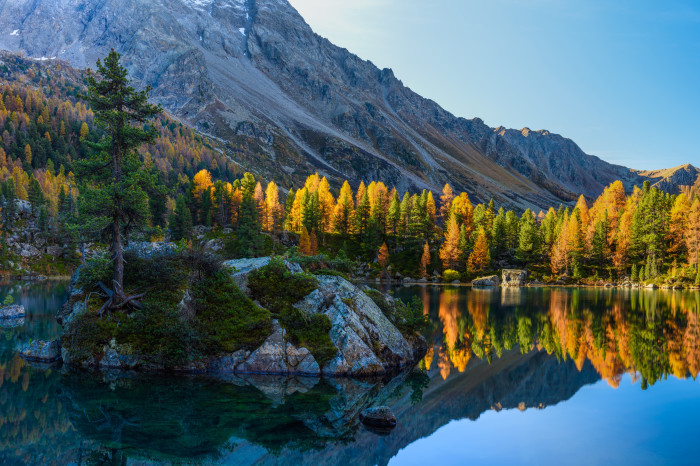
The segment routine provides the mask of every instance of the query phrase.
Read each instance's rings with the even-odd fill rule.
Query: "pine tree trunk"
[[[119,224],[119,218],[116,214],[113,219],[113,240],[114,262],[113,290],[112,305],[116,306],[122,303],[126,298],[123,288],[124,265],[123,250],[123,245],[121,239]]]

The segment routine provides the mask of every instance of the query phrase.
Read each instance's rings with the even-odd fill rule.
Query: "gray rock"
[[[369,426],[383,428],[392,428],[396,426],[397,422],[396,418],[389,408],[385,406],[368,408],[360,412],[359,417],[364,424]]]
[[[527,271],[518,269],[503,269],[502,274],[502,285],[505,287],[519,287],[524,286],[527,275]]]
[[[472,286],[477,286],[492,287],[500,285],[500,281],[497,275],[493,275],[491,276],[478,278],[472,281]]]
[[[25,316],[25,310],[24,306],[20,305],[11,305],[1,308],[0,309],[0,319],[15,319],[20,318]]]
[[[61,357],[61,346],[59,340],[43,341],[36,340],[25,346],[20,349],[20,356],[25,359],[33,361],[44,362],[50,363],[59,360]]]
[[[286,332],[279,324],[278,320],[273,320],[273,332],[265,341],[262,346],[257,349],[243,362],[236,367],[236,371],[259,374],[285,374],[289,373],[286,361],[286,344],[285,340]]]

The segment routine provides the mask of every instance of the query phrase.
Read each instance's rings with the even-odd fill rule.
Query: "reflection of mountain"
[[[422,401],[414,405],[411,401],[411,391],[406,387],[389,403],[398,418],[398,426],[387,437],[380,437],[363,429],[358,432],[353,442],[347,445],[336,443],[318,451],[301,452],[285,449],[278,457],[272,457],[251,443],[242,443],[226,458],[234,464],[347,464],[362,465],[385,464],[401,449],[415,441],[431,434],[441,427],[456,419],[476,419],[484,412],[491,409],[540,408],[553,405],[570,398],[583,386],[598,381],[599,377],[591,366],[587,363],[580,372],[571,361],[560,364],[556,358],[545,353],[534,351],[525,355],[510,351],[490,364],[474,360],[464,372],[451,375],[447,380],[443,380],[437,367],[430,372],[430,383],[423,393]]]

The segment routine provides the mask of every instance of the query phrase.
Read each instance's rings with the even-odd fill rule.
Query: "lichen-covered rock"
[[[527,271],[519,269],[503,269],[502,274],[502,286],[507,287],[520,287],[524,286],[527,275]]]
[[[43,341],[36,340],[21,348],[19,352],[21,357],[28,360],[48,363],[56,361],[61,358],[61,346],[59,340]]]
[[[369,296],[345,279],[335,276],[318,276],[320,287],[294,306],[308,314],[322,313],[328,316],[331,322],[330,338],[333,343],[338,349],[338,354],[321,369],[324,375],[348,375],[361,376],[383,374],[389,369],[403,367],[416,361],[413,348],[402,334],[389,320]]]
[[[115,340],[112,340],[109,345],[103,346],[104,354],[102,358],[99,362],[99,367],[105,369],[134,369],[140,364],[140,360],[137,355],[133,354],[133,350],[130,345],[118,345]]]
[[[497,275],[490,276],[478,278],[472,281],[472,286],[492,287],[499,286],[500,281]]]
[[[0,309],[0,319],[15,319],[20,318],[25,316],[25,310],[24,306],[20,305],[11,305],[1,308]]]

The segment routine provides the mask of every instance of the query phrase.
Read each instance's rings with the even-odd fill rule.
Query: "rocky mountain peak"
[[[641,175],[584,153],[572,140],[544,131],[492,129],[480,119],[459,118],[404,86],[391,69],[381,69],[316,34],[287,0],[0,0],[0,48],[34,57],[63,59],[78,68],[86,68],[115,47],[137,85],[153,87],[153,98],[182,121],[207,134],[224,141],[241,134],[258,139],[260,146],[255,159],[239,159],[232,151],[229,155],[244,168],[273,179],[291,178],[297,181],[318,170],[338,186],[346,178],[354,184],[374,178],[401,189],[440,189],[447,181],[477,201],[494,200],[511,208],[543,207],[575,199],[580,192],[592,197],[617,178],[629,187],[644,180]]]

